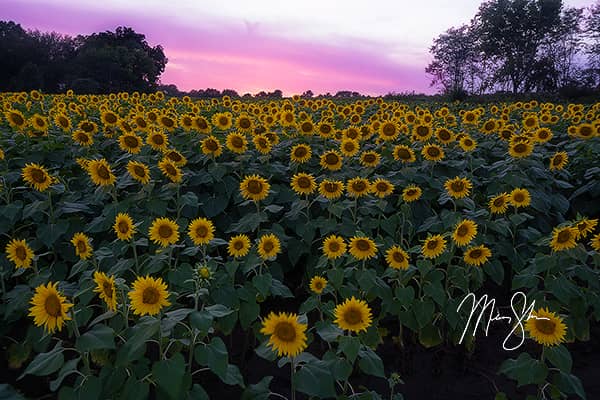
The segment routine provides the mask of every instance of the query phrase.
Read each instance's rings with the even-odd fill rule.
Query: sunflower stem
[[[50,215],[50,222],[53,223],[55,222],[54,213],[54,211],[52,201],[51,191],[49,189],[48,194],[49,209]]]
[[[295,358],[293,357],[291,357],[291,364],[290,362],[291,368],[290,367],[291,372],[290,376],[291,392],[291,399],[294,400],[296,399],[295,386],[294,380],[295,366]]]
[[[138,257],[137,253],[136,246],[134,239],[132,237],[131,244],[133,251],[135,263],[135,270],[136,276],[139,275],[139,264]]]

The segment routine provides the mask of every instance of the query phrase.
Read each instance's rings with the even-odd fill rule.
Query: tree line
[[[442,93],[458,99],[471,95],[480,95],[499,92],[522,93],[555,93],[567,96],[577,94],[581,95],[597,93],[600,88],[600,2],[585,8],[565,7],[561,0],[491,0],[481,4],[477,13],[469,24],[451,28],[434,39],[430,51],[433,59],[425,71],[432,77],[431,85],[439,88]]]
[[[127,27],[117,27],[114,33],[109,31],[72,37],[55,33],[45,33],[37,31],[27,31],[14,21],[0,21],[0,91],[19,91],[36,89],[51,93],[63,92],[70,88],[79,93],[104,93],[124,91],[137,91],[146,92],[156,90],[158,86],[160,77],[168,61],[161,46],[150,46],[143,35]]]

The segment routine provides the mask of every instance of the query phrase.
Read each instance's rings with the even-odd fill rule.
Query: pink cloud
[[[155,16],[129,15],[117,15],[108,11],[96,12],[53,4],[34,4],[11,0],[5,0],[0,15],[0,19],[10,19],[22,24],[26,28],[74,34],[111,30],[120,25],[130,26],[138,32],[144,33],[149,43],[153,45],[159,43],[163,46],[169,62],[161,79],[163,83],[175,83],[180,89],[187,90],[211,87],[221,90],[227,88],[236,90],[240,93],[280,89],[287,95],[311,89],[316,93],[335,92],[339,90],[350,90],[373,95],[410,90],[430,93],[427,76],[424,72],[424,65],[399,64],[386,57],[389,49],[383,45],[375,46],[371,43],[359,42],[354,46],[346,40],[343,45],[287,39],[261,33],[261,26],[256,24],[228,24],[191,26]]]

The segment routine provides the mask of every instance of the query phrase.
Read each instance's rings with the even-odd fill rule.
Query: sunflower
[[[575,135],[580,138],[584,139],[588,139],[594,137],[596,133],[596,129],[593,124],[585,123],[577,126]]]
[[[579,231],[576,238],[578,240],[587,237],[587,235],[593,232],[598,223],[598,219],[592,219],[584,218],[579,221],[575,223],[574,227]]]
[[[421,123],[414,126],[412,131],[412,135],[414,139],[414,140],[422,142],[424,142],[428,140],[432,137],[433,133],[431,126],[424,124]]]
[[[126,241],[131,239],[135,232],[135,227],[132,218],[126,213],[120,213],[116,216],[113,228],[117,235],[118,239]]]
[[[396,245],[389,248],[386,252],[386,260],[389,266],[394,269],[400,269],[404,270],[408,269],[409,263],[409,256],[407,252],[398,246]]]
[[[312,154],[311,147],[307,144],[298,144],[293,146],[290,152],[290,158],[293,162],[301,164],[306,162],[310,159]]]
[[[92,145],[94,141],[92,135],[84,131],[80,130],[76,130],[72,133],[71,137],[73,141],[82,146],[86,147]]]
[[[137,181],[143,184],[148,184],[150,180],[150,172],[148,166],[143,163],[135,161],[129,161],[127,166],[127,170],[130,176]]]
[[[393,150],[393,156],[394,160],[398,161],[402,161],[404,163],[410,163],[415,161],[416,159],[413,149],[405,145],[396,145]]]
[[[224,131],[229,130],[232,126],[232,117],[231,113],[227,112],[225,113],[217,113],[212,116],[211,121],[214,126],[218,129]]]
[[[347,139],[343,139],[340,145],[340,152],[341,152],[343,156],[350,157],[354,156],[354,155],[359,152],[360,146],[357,140],[346,138]]]
[[[370,191],[378,197],[383,198],[392,194],[395,188],[393,184],[389,181],[385,179],[379,178],[371,184]]]
[[[568,162],[568,154],[564,151],[559,151],[561,152],[557,152],[551,157],[550,162],[549,169],[552,170],[561,170],[565,167]]]
[[[358,260],[366,260],[375,257],[377,252],[377,248],[375,242],[371,239],[367,237],[357,236],[350,239],[349,247],[349,251],[352,256]]]
[[[117,123],[119,118],[117,114],[115,112],[108,110],[101,112],[101,119],[102,123],[106,126],[116,126]]]
[[[251,176],[246,176],[240,184],[240,191],[243,198],[247,200],[259,201],[264,199],[268,196],[270,188],[270,184],[263,178],[257,175],[249,175]]]
[[[323,292],[326,287],[328,283],[326,279],[320,276],[315,276],[311,279],[310,284],[310,288],[314,293],[319,295]]]
[[[446,128],[441,127],[441,128],[436,129],[435,134],[436,137],[438,142],[445,145],[452,143],[455,139],[456,138],[453,132],[452,132]]]
[[[168,131],[173,131],[176,127],[176,119],[168,115],[164,114],[163,114],[159,116],[158,117],[157,122],[158,122],[160,126]]]
[[[597,252],[600,252],[600,233],[592,237],[592,238],[590,242],[591,247]]]
[[[191,239],[196,246],[207,244],[214,239],[214,234],[215,228],[212,222],[205,218],[196,218],[190,222],[188,229],[188,234]]]
[[[551,243],[550,241],[550,246],[553,251],[559,251],[568,250],[573,248],[577,246],[576,239],[579,233],[578,229],[576,227],[572,227],[566,226],[568,227],[557,228],[559,227],[553,229]]]
[[[251,245],[249,237],[245,234],[241,234],[233,237],[229,240],[228,245],[228,255],[235,257],[242,257],[248,254]]]
[[[360,159],[360,164],[364,166],[364,167],[368,167],[373,168],[378,166],[380,162],[381,158],[381,157],[378,152],[372,151],[366,151],[361,154]]]
[[[161,171],[165,177],[169,178],[173,183],[178,183],[182,181],[183,175],[181,169],[174,163],[170,160],[165,157],[160,162],[159,160],[158,166]]]
[[[526,189],[520,188],[516,188],[510,193],[509,198],[510,204],[517,208],[529,206],[531,202],[530,192]]]
[[[193,125],[197,131],[204,134],[208,134],[210,133],[212,129],[210,124],[207,119],[201,116],[198,116],[193,119]]]
[[[350,299],[346,299],[343,303],[336,306],[334,313],[335,318],[334,323],[343,330],[347,330],[358,333],[364,330],[365,332],[372,322],[372,316],[371,309],[365,301],[356,299],[353,295]]]
[[[307,340],[306,333],[307,325],[299,323],[296,314],[289,313],[280,313],[276,314],[271,312],[262,324],[261,333],[269,336],[269,340],[268,345],[276,351],[278,356],[293,357],[297,356],[307,347],[306,340]]]
[[[245,135],[237,133],[230,133],[226,139],[226,147],[231,151],[238,154],[243,154],[247,149],[248,142]]]
[[[154,130],[149,134],[146,139],[146,143],[151,146],[151,148],[155,150],[162,151],[166,150],[168,146],[168,136],[163,132],[158,130]]]
[[[32,306],[28,315],[33,317],[35,326],[43,326],[48,333],[54,333],[56,330],[61,331],[65,321],[72,320],[67,314],[73,304],[67,302],[65,297],[57,290],[58,282],[53,283],[49,282],[46,286],[42,284],[35,289],[35,293],[30,303]]]
[[[28,163],[22,170],[22,176],[26,183],[34,187],[35,190],[42,192],[46,190],[52,185],[53,179],[48,173],[44,166],[34,163]]]
[[[5,251],[7,255],[8,260],[14,263],[17,268],[29,268],[33,259],[34,255],[33,251],[28,245],[25,240],[12,239],[6,246]]]
[[[10,109],[4,113],[6,119],[11,127],[16,130],[21,130],[25,128],[27,124],[27,121],[23,115],[19,110]]]
[[[338,198],[342,195],[344,188],[344,184],[342,181],[330,180],[325,179],[321,182],[319,186],[319,192],[321,195],[329,200],[333,200]]]
[[[321,155],[320,159],[320,163],[321,167],[327,169],[331,171],[336,171],[341,169],[342,165],[342,156],[336,150],[330,150]]]
[[[322,138],[326,138],[332,136],[335,132],[334,127],[329,123],[325,121],[324,121],[319,124],[317,129],[318,133]]]
[[[488,204],[492,214],[503,214],[507,211],[510,200],[510,196],[507,192],[503,192],[491,198]]]
[[[143,114],[135,114],[132,119],[137,129],[137,130],[142,131],[144,132],[148,130],[150,126],[148,122],[146,120]]]
[[[90,258],[92,255],[93,250],[88,236],[81,232],[78,232],[72,237],[71,242],[75,249],[76,255],[80,257],[80,259],[84,260]]]
[[[345,242],[343,238],[339,236],[333,235],[329,235],[323,242],[323,252],[325,256],[329,259],[336,259],[340,257],[346,253],[346,249],[347,247]]]
[[[54,123],[59,127],[65,132],[69,132],[70,131],[72,127],[72,123],[70,118],[67,115],[60,113],[54,117]]]
[[[463,178],[455,177],[454,179],[449,179],[445,182],[444,186],[449,195],[453,198],[458,199],[463,198],[469,195],[472,184],[467,178]]]
[[[442,160],[445,156],[443,149],[439,146],[435,144],[428,144],[423,147],[421,153],[426,160],[433,161],[438,161]]]
[[[551,140],[553,136],[553,135],[552,131],[548,128],[543,127],[545,128],[540,128],[535,131],[533,135],[533,138],[536,142],[541,143],[545,143]]]
[[[472,151],[477,147],[477,143],[474,139],[469,136],[464,136],[459,140],[459,145],[463,151],[468,152]]]
[[[170,149],[164,152],[164,157],[179,167],[185,166],[187,164],[187,160],[185,156],[176,150],[174,149]]]
[[[473,221],[468,219],[464,219],[456,225],[452,237],[454,242],[459,246],[464,246],[470,243],[475,237],[477,233],[477,224]]]
[[[393,141],[399,136],[400,132],[400,128],[396,122],[390,121],[386,121],[379,126],[379,136],[382,140],[387,141]]]
[[[437,257],[445,251],[446,247],[446,241],[441,235],[437,234],[436,235],[430,236],[425,240],[422,246],[421,252],[425,258],[430,258],[432,259]]]
[[[509,153],[511,157],[516,158],[523,158],[527,157],[532,154],[534,147],[531,143],[523,141],[512,141],[509,145]]]
[[[262,134],[258,134],[253,137],[253,143],[257,151],[258,151],[262,154],[268,154],[271,152],[272,146],[271,142],[269,140],[266,135]]]
[[[411,202],[418,200],[422,195],[422,189],[418,186],[414,185],[410,185],[403,189],[402,196],[403,200],[408,203]]]
[[[371,190],[371,185],[367,178],[356,177],[349,180],[346,185],[346,189],[349,196],[356,198],[361,197],[367,194]]]
[[[141,151],[143,143],[142,139],[134,133],[125,133],[119,136],[119,146],[122,150],[132,154],[137,154]]]
[[[131,303],[131,307],[133,311],[134,315],[155,315],[159,314],[162,308],[171,305],[168,299],[169,294],[167,290],[167,286],[160,277],[156,278],[147,276],[145,277],[139,277],[134,281],[132,290],[128,293]]]
[[[301,134],[306,135],[311,135],[313,134],[315,130],[315,126],[312,121],[308,120],[305,120],[298,124],[298,127]]]
[[[90,160],[87,165],[87,171],[90,177],[94,184],[102,186],[111,185],[116,181],[116,176],[112,173],[109,163],[104,159],[100,159],[98,160]]]
[[[281,247],[279,239],[273,234],[268,234],[260,237],[257,245],[258,249],[258,253],[260,257],[264,260],[270,259],[275,257],[281,251]]]
[[[94,280],[97,285],[93,292],[99,293],[100,298],[105,301],[110,311],[116,311],[116,307],[117,303],[116,294],[115,280],[114,276],[107,276],[104,272],[94,271]]]
[[[162,247],[166,247],[171,244],[175,244],[179,239],[179,227],[176,222],[168,218],[156,218],[152,223],[149,229],[149,236],[150,240]]]
[[[296,173],[292,178],[291,182],[291,186],[294,191],[295,192],[300,195],[308,195],[312,193],[316,190],[317,185],[316,184],[315,179],[311,174],[301,173]]]
[[[214,157],[219,157],[222,153],[222,147],[218,139],[212,135],[207,137],[201,141],[201,147],[202,153],[206,155],[210,155]]]
[[[564,342],[566,333],[566,326],[563,321],[562,318],[545,308],[546,309],[539,309],[531,313],[525,325],[525,328],[529,334],[536,342],[545,346],[553,346]]]
[[[463,258],[466,264],[474,266],[479,266],[487,262],[492,253],[491,254],[491,250],[484,245],[478,245],[480,246],[469,247],[464,253]]]

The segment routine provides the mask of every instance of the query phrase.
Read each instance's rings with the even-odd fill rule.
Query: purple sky
[[[434,92],[424,71],[429,61],[428,48],[434,38],[449,27],[467,23],[480,6],[477,0],[434,0],[408,6],[406,2],[348,0],[344,2],[317,0],[290,3],[277,0],[246,1],[224,0],[221,4],[203,0],[144,0],[134,1],[102,0],[2,0],[0,19],[16,21],[26,28],[76,35],[114,29],[121,24],[145,34],[150,45],[162,44],[169,61],[161,79],[163,83],[173,83],[183,90],[206,88],[233,89],[241,93],[280,89],[288,96],[310,89],[317,93],[351,90],[378,96],[393,91]],[[588,5],[589,1],[571,0],[565,2],[572,6]]]

